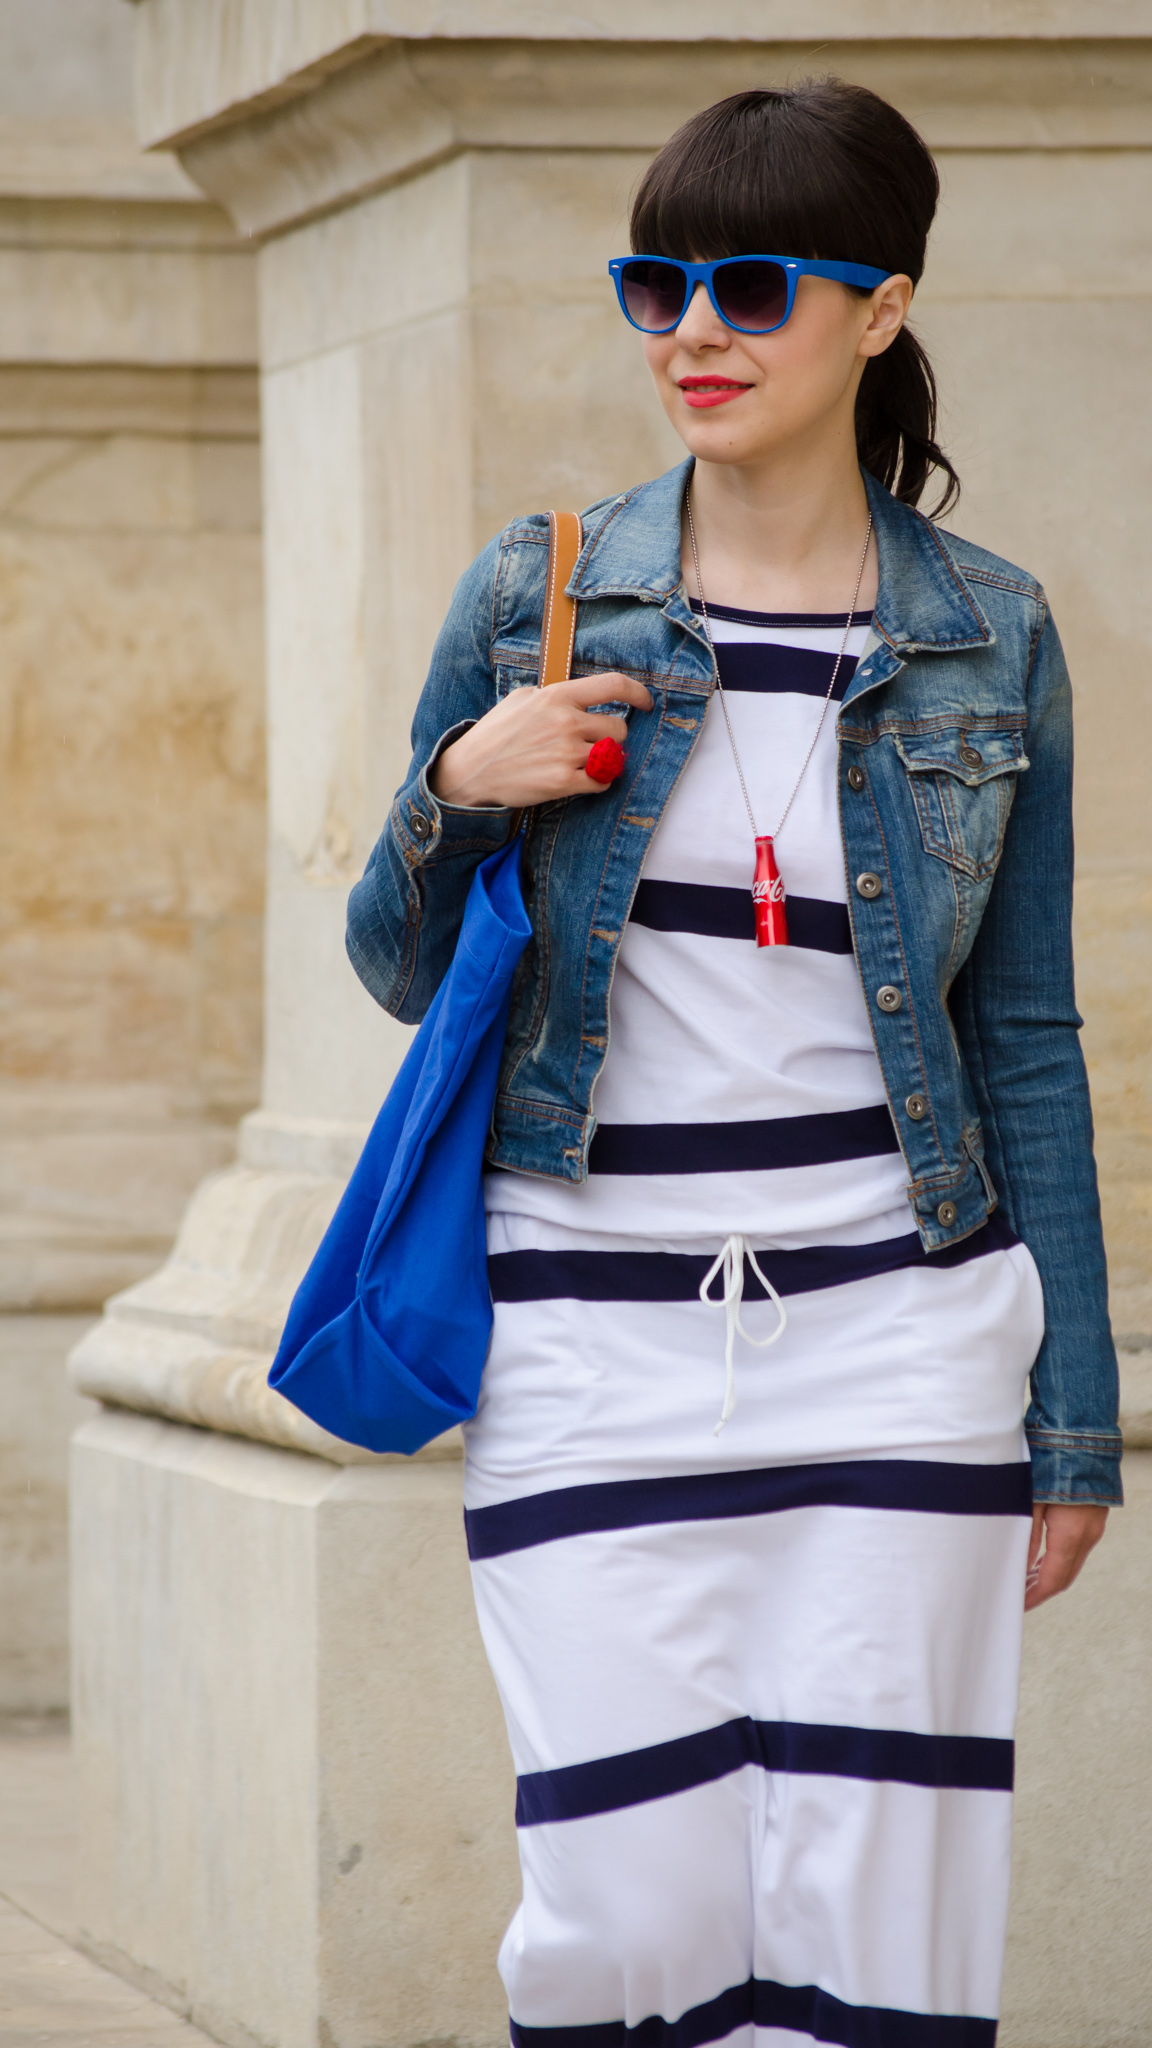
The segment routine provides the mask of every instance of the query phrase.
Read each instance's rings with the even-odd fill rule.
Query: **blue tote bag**
[[[335,1215],[294,1298],[268,1383],[330,1434],[372,1450],[410,1453],[475,1413],[492,1324],[482,1182],[483,1164],[508,1018],[513,974],[531,932],[520,885],[521,839],[517,837],[478,866],[470,888],[454,958],[384,1103]],[[565,679],[570,672],[576,607],[564,592],[583,540],[577,515],[552,513],[540,684]]]
[[[474,1413],[493,1319],[487,1273],[482,1168],[509,1011],[512,975],[531,932],[519,880],[520,837],[481,863],[472,881],[454,959],[397,1075],[331,1223],[292,1304],[268,1383],[333,1435],[376,1451],[411,1452]]]

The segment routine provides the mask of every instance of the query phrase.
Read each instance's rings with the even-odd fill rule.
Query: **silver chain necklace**
[[[712,662],[714,689],[720,700],[733,759],[752,831],[756,853],[752,888],[758,946],[788,944],[785,889],[775,861],[774,841],[782,831],[820,737],[850,636],[873,528],[870,512],[854,590],[843,636],[812,740],[773,834],[759,834],[730,718],[711,630],[698,556],[689,489],[685,496],[685,508],[701,611]]]

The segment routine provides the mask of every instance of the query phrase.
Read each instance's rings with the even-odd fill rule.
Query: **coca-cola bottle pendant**
[[[777,867],[772,835],[757,835],[755,839],[756,857],[752,890],[755,920],[756,942],[758,947],[788,944],[785,889]]]

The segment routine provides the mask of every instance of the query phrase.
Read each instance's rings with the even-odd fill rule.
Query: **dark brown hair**
[[[657,155],[640,182],[630,217],[633,251],[701,261],[743,253],[766,253],[860,263],[920,279],[940,188],[936,167],[924,141],[896,109],[868,89],[825,76],[777,90],[745,91],[718,102],[685,122]],[[903,502],[917,504],[934,469],[945,487],[934,513],[946,511],[960,494],[957,473],[936,442],[937,394],[933,371],[923,348],[906,323],[887,350],[866,363],[856,402],[856,435],[860,463]]]

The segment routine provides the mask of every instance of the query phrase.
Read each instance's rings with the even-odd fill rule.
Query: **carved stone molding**
[[[704,9],[694,0],[554,0],[544,8],[535,0],[437,0],[292,0],[167,0],[139,0],[138,85],[145,143],[168,145],[218,122],[241,118],[309,92],[336,68],[395,42],[603,44],[619,57],[629,45],[782,44],[790,62],[828,62],[828,45],[975,39],[1001,45],[1026,37],[1031,45],[1089,37],[1102,46],[1152,33],[1150,0],[987,0],[796,0],[714,0]]]
[[[194,131],[165,138],[195,182],[222,205],[245,233],[265,236],[345,205],[472,148],[652,152],[691,111],[728,93],[816,68],[857,80],[895,99],[938,151],[1118,149],[1152,147],[1152,40],[935,41],[824,42],[810,57],[782,41],[654,43],[408,41],[358,47],[338,72],[310,75],[307,88],[270,107],[262,95]]]

